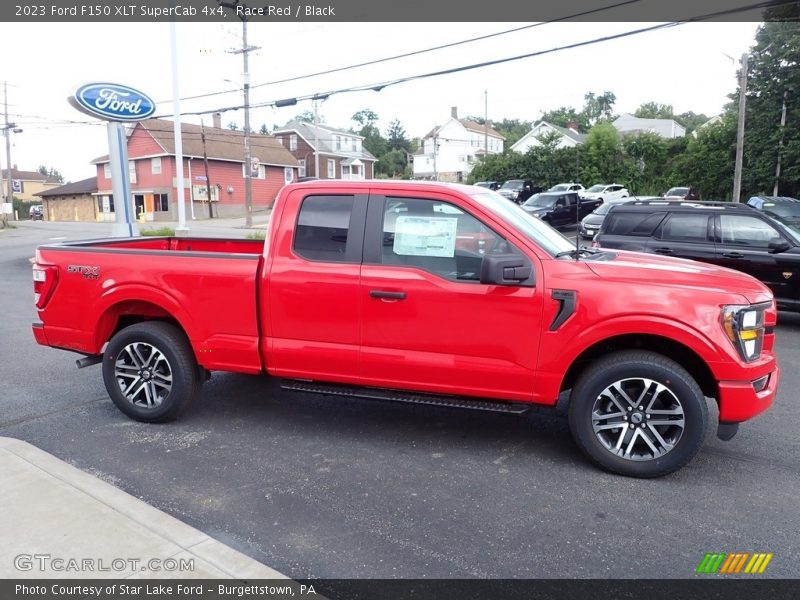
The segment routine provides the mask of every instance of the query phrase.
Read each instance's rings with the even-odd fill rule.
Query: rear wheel
[[[619,474],[645,478],[661,476],[676,471],[690,461],[700,448],[707,430],[708,411],[704,395],[691,375],[677,363],[657,353],[646,351],[621,351],[599,360],[582,374],[572,391],[569,410],[569,423],[575,441],[588,457],[601,467]]]
[[[132,325],[121,330],[111,339],[103,356],[103,377],[106,388],[115,405],[128,416],[136,420],[147,422],[162,422],[175,419],[189,406],[198,394],[201,384],[198,367],[189,343],[182,331],[172,324],[161,322],[145,322]]]

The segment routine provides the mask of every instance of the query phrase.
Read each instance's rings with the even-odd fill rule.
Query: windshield
[[[594,210],[592,214],[603,215],[607,214],[613,205],[612,203],[605,203],[601,205],[595,210]]]
[[[544,249],[554,255],[560,252],[574,250],[575,244],[553,228],[527,213],[519,206],[494,193],[476,193],[471,196],[475,201]]]
[[[689,188],[683,187],[678,187],[672,188],[666,193],[666,196],[678,196],[683,197],[687,195],[689,191]]]
[[[567,191],[569,188],[569,184],[557,184],[559,185],[555,185],[548,190],[549,191]]]
[[[553,195],[537,194],[527,200],[523,206],[544,208],[553,206],[557,197],[558,196]]]
[[[501,187],[501,189],[521,189],[524,183],[520,180],[512,180],[504,183]]]
[[[786,203],[764,203],[763,208],[764,212],[781,217],[794,220],[795,219],[800,218],[800,202],[796,203],[784,202]]]
[[[604,190],[606,186],[600,185],[595,185],[590,187],[587,191],[588,192],[600,192]]]
[[[797,244],[800,245],[800,226],[785,220],[782,218],[777,216],[772,219],[782,231]]]

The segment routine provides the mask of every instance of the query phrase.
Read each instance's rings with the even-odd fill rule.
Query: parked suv
[[[617,184],[597,184],[599,185],[594,185],[581,193],[581,198],[592,199],[597,199],[604,201],[614,200],[627,197],[630,195],[628,191],[624,186]]]
[[[762,211],[772,217],[778,218],[793,224],[800,224],[800,200],[791,197],[771,196],[753,196],[747,201],[747,205]]]
[[[43,205],[32,205],[29,210],[29,216],[31,220],[43,220]]]
[[[746,205],[726,202],[674,202],[662,201],[636,201],[614,206],[604,220],[592,246],[652,253],[707,262],[745,272],[760,280],[773,291],[779,309],[800,311],[800,228],[770,217]]]
[[[542,191],[542,187],[534,186],[530,180],[514,179],[505,182],[497,191],[506,198],[515,202],[521,204],[534,194]]]

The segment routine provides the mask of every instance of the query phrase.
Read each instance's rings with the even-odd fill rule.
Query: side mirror
[[[785,252],[791,248],[791,244],[785,240],[779,238],[775,238],[770,241],[768,245],[768,250],[770,254],[775,254]]]
[[[507,285],[535,285],[535,278],[532,264],[527,257],[514,254],[487,254],[482,257],[480,276],[480,282],[484,284]]]

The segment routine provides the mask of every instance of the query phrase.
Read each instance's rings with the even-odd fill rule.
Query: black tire
[[[134,324],[121,330],[112,337],[103,356],[103,378],[108,393],[116,406],[130,418],[144,422],[164,422],[176,419],[191,404],[198,394],[201,386],[197,363],[187,338],[180,329],[169,323],[152,321]]]
[[[649,478],[662,476],[680,469],[694,457],[705,439],[708,423],[708,409],[705,398],[697,383],[683,367],[663,355],[649,351],[627,350],[614,353],[598,360],[582,373],[572,391],[569,407],[569,424],[575,442],[594,463],[611,472],[632,477]],[[635,395],[639,401],[630,406],[628,399]],[[645,395],[644,390],[651,390],[653,395]]]

